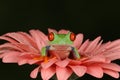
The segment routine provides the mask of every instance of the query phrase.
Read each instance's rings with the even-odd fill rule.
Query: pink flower
[[[120,40],[111,41],[106,43],[102,43],[101,38],[102,37],[98,37],[92,41],[87,40],[83,42],[83,34],[80,33],[78,34],[77,35],[73,45],[77,48],[79,53],[81,57],[79,60],[72,59],[70,58],[66,58],[62,60],[58,59],[55,57],[47,57],[48,61],[49,62],[44,61],[46,60],[46,57],[42,57],[41,54],[41,48],[47,45],[48,45],[48,40],[47,35],[38,30],[30,30],[30,34],[28,34],[24,32],[16,32],[8,33],[4,35],[0,36],[0,40],[1,39],[8,41],[8,42],[5,43],[0,45],[0,57],[4,63],[18,63],[19,65],[28,64],[32,65],[33,64],[38,65],[38,67],[33,70],[30,75],[32,78],[36,78],[39,71],[41,74],[41,76],[43,80],[48,80],[56,74],[58,80],[67,80],[74,72],[77,76],[81,77],[86,73],[98,78],[102,78],[103,77],[103,73],[105,73],[115,78],[119,78],[120,66],[112,62],[113,61],[117,59],[120,59]],[[65,34],[69,31],[67,30],[61,30],[57,32],[56,30],[50,29],[47,31],[51,32],[55,32],[59,34]]]

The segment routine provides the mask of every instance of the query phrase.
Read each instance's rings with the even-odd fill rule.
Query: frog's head
[[[52,33],[49,33],[48,37],[49,41],[49,44],[52,45],[72,45],[74,40],[75,40],[75,34],[71,32],[69,32],[66,34],[58,34],[54,32],[50,32]]]

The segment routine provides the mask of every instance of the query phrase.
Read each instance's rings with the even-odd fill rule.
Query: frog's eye
[[[70,33],[70,40],[73,41],[75,40],[76,36],[74,33]]]
[[[54,33],[52,32],[51,31],[48,35],[48,39],[51,41],[54,40]]]

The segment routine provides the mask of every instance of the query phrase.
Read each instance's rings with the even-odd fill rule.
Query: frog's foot
[[[46,56],[44,56],[43,59],[46,64],[48,61],[48,57]]]
[[[49,62],[49,60],[55,59],[58,58],[54,56],[48,57],[49,56],[44,56],[43,59],[45,63]]]
[[[80,60],[80,58],[76,58],[75,60]]]
[[[35,60],[43,60],[43,57],[39,56],[39,57],[32,58]]]
[[[46,64],[48,61],[48,57],[46,56],[41,56],[33,58],[35,60],[41,60],[45,62]]]

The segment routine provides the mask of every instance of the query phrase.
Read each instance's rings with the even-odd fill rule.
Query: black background
[[[28,31],[31,29],[39,29],[45,33],[47,33],[47,28],[53,28],[58,30],[61,29],[68,29],[72,31],[77,34],[78,33],[83,33],[85,37],[85,39],[88,38],[92,40],[98,36],[102,36],[102,38],[104,41],[105,42],[111,40],[111,41],[116,39],[120,38],[120,1],[118,0],[62,0],[47,0],[49,1],[43,0],[38,0],[40,1],[32,0],[23,0],[25,1],[17,0],[10,0],[8,1],[4,0],[0,0],[0,35],[4,34],[8,32],[23,31],[27,32]],[[0,80],[32,80],[29,76],[30,72],[33,70],[35,66],[23,65],[25,66],[18,67],[18,65],[16,64],[3,64],[0,60]],[[80,78],[80,80],[93,80],[93,79],[97,80],[99,80],[95,78],[89,75],[85,75],[84,77]],[[98,79],[101,80],[115,80],[115,79],[107,75],[103,75],[105,76],[101,79]],[[40,76],[38,76],[37,80],[40,80]],[[117,63],[119,63],[119,61],[114,61]]]

